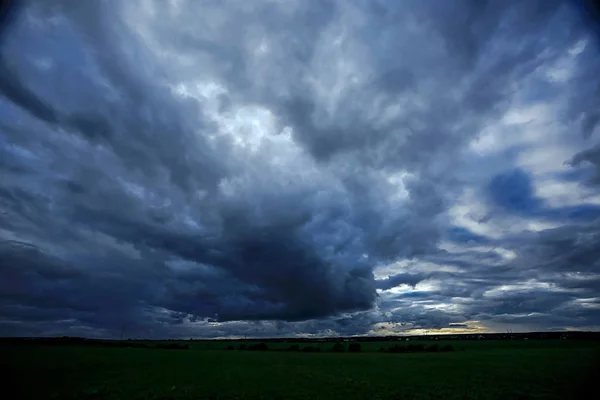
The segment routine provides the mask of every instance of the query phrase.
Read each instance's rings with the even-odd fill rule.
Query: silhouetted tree
[[[361,351],[361,347],[360,343],[350,343],[348,347],[348,351],[351,352],[359,352]]]
[[[338,342],[336,343],[335,343],[332,349],[333,352],[343,352],[345,351],[345,347],[343,343],[339,342]]]
[[[320,347],[312,346],[307,346],[302,348],[302,352],[320,352]]]
[[[435,344],[428,346],[426,349],[426,351],[431,352],[437,352],[439,350],[439,346],[436,344]]]
[[[158,344],[154,347],[164,349],[181,350],[185,350],[189,349],[189,346],[186,344],[178,344],[174,343],[176,344]]]
[[[407,347],[398,345],[394,345],[388,349],[389,352],[396,353],[404,353],[408,351]]]
[[[407,348],[407,352],[423,352],[425,349],[424,345],[420,344],[418,345],[408,345]]]
[[[249,350],[260,351],[264,351],[268,350],[268,347],[266,343],[257,343],[259,344],[250,345],[246,348]]]
[[[268,349],[268,345],[265,343],[260,343],[255,346],[255,350],[262,351],[267,351]]]

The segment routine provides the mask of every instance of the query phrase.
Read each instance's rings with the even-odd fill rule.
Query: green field
[[[597,382],[593,380],[600,374],[600,345],[596,342],[547,341],[513,341],[451,342],[456,347],[464,350],[445,353],[392,354],[378,352],[378,348],[390,346],[395,343],[363,343],[363,353],[302,353],[279,351],[256,352],[222,350],[230,343],[216,342],[189,342],[191,350],[112,348],[88,346],[4,345],[0,349],[2,360],[2,374],[15,389],[4,388],[11,398],[38,399],[386,399],[586,399],[596,392]],[[286,348],[289,344],[269,344],[270,348]],[[322,344],[328,350],[332,343]]]

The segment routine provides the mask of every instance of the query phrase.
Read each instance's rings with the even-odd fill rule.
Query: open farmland
[[[391,354],[379,350],[396,344],[391,342],[362,343],[362,351],[356,354],[331,352],[332,343],[301,343],[300,347],[309,345],[322,347],[322,351],[311,353],[284,351],[291,343],[268,343],[269,351],[224,350],[233,342],[207,341],[178,342],[190,346],[188,350],[175,350],[77,345],[1,344],[2,374],[8,378],[19,398],[52,399],[348,399],[569,399],[587,398],[595,384],[593,380],[600,366],[600,344],[596,341],[565,341],[553,340],[509,341],[489,340],[485,341],[447,341],[455,347],[454,351],[431,353]],[[236,345],[256,343],[236,341]],[[431,343],[414,341],[426,345]]]

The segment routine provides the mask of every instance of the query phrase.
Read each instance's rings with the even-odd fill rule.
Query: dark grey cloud
[[[582,163],[586,162],[592,165],[595,171],[594,175],[590,178],[589,182],[596,185],[600,183],[600,145],[588,149],[576,154],[571,161],[572,164],[576,166],[580,165]],[[588,130],[585,131],[588,132]]]
[[[473,321],[498,329],[514,326],[524,329],[558,329],[566,327],[585,328],[596,326],[600,321],[599,295],[600,291],[600,275],[598,265],[598,223],[594,222],[546,230],[538,234],[530,234],[526,241],[522,234],[514,238],[506,238],[496,245],[519,253],[510,261],[499,262],[482,256],[481,250],[464,250],[460,253],[441,252],[427,258],[439,265],[452,265],[459,268],[453,271],[435,271],[428,274],[426,282],[431,283],[413,290],[403,290],[398,294],[388,295],[380,302],[380,309],[388,314],[389,321],[409,321],[419,328],[426,329],[455,326],[454,322]],[[417,323],[420,314],[445,318],[447,323],[442,324],[434,318]],[[470,262],[455,262],[459,256],[462,261],[471,260]]]
[[[398,274],[389,277],[385,279],[377,280],[376,283],[377,288],[383,290],[387,290],[400,285],[404,284],[409,285],[414,287],[418,283],[424,280],[426,276],[415,274]]]
[[[112,336],[125,329],[132,335],[160,337],[316,334],[357,334],[386,329],[437,329],[477,320],[490,323],[519,323],[530,313],[537,324],[600,325],[597,315],[598,234],[594,179],[581,182],[582,195],[573,201],[551,191],[568,180],[548,177],[547,168],[597,168],[594,73],[600,61],[589,26],[580,23],[577,7],[562,1],[475,1],[421,2],[257,1],[101,2],[23,1],[1,33],[0,73],[0,334],[72,334]],[[551,124],[564,126],[550,141],[534,135],[524,142],[502,142],[508,135],[498,131],[486,142],[489,129],[526,129],[506,116],[542,103],[554,111]],[[521,156],[550,144],[570,152],[562,160]],[[557,198],[571,205],[552,206]],[[479,148],[497,153],[480,156]],[[542,222],[553,226],[530,230]]]

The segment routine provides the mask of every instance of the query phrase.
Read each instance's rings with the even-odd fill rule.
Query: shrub
[[[235,347],[233,345],[229,345],[228,347],[227,345],[227,350],[235,350]]]
[[[255,350],[263,351],[267,351],[268,349],[268,345],[265,343],[260,343],[255,346]]]
[[[186,350],[190,348],[189,347],[186,343],[185,345],[183,344],[158,344],[154,347],[158,348],[165,349],[182,350]]]
[[[436,344],[435,344],[428,346],[426,349],[426,351],[431,352],[437,352],[439,350],[439,346]]]
[[[125,345],[125,347],[138,348],[149,348],[150,346],[146,345],[148,344],[138,343],[129,343]]]
[[[247,348],[248,347],[244,344],[240,344],[238,347],[238,350],[246,350]]]
[[[348,351],[351,352],[360,352],[361,350],[361,344],[359,343],[350,343],[348,347]]]
[[[308,346],[302,348],[302,352],[320,352],[320,347]]]
[[[425,351],[425,349],[424,345],[420,344],[418,345],[409,345],[408,348],[413,352],[421,352]]]
[[[345,347],[343,343],[339,342],[338,342],[336,343],[335,343],[332,349],[333,352],[343,352],[345,351]]]
[[[286,349],[289,351],[299,351],[300,349],[299,345],[297,344],[293,344],[291,345]]]
[[[398,345],[394,345],[388,349],[389,352],[396,353],[405,353],[408,351],[407,347]]]
[[[248,346],[248,350],[263,351],[269,350],[268,349],[268,347],[266,343],[258,343],[260,344],[256,344]]]
[[[454,347],[451,345],[448,344],[444,346],[439,350],[442,351],[446,352],[449,351],[454,351]]]

